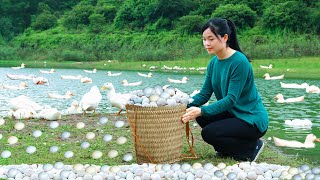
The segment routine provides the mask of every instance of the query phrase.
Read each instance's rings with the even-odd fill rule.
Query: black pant
[[[215,150],[221,154],[234,158],[236,160],[248,160],[252,159],[252,158],[258,139],[263,136],[266,132],[261,133],[255,125],[251,125],[243,120],[237,118],[233,115],[228,112],[225,112],[220,114],[213,116],[205,118],[201,116],[196,119],[198,124],[202,127],[201,134],[204,141],[213,146]]]

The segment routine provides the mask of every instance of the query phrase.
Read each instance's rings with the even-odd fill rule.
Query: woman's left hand
[[[182,117],[182,122],[184,122],[185,123],[195,119],[199,116],[201,116],[201,109],[198,107],[191,107],[187,109],[186,108],[186,112]]]

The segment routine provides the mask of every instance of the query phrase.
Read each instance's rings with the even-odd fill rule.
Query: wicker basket
[[[186,107],[185,105],[172,106],[152,107],[144,107],[132,105],[126,105],[126,110],[133,136],[135,150],[137,163],[172,163],[178,161],[182,159],[182,142],[185,130],[184,129],[185,124],[181,123],[181,116],[185,113]]]

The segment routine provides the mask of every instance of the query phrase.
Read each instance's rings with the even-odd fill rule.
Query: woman
[[[189,106],[182,118],[183,123],[195,119],[202,129],[201,134],[204,141],[213,146],[219,156],[225,156],[234,158],[236,160],[244,160],[255,161],[262,151],[264,144],[260,138],[266,133],[268,126],[268,114],[263,104],[260,96],[255,85],[253,72],[250,62],[241,51],[237,41],[235,25],[229,20],[219,18],[215,18],[208,21],[202,29],[203,39],[203,44],[209,54],[215,55],[211,60],[208,66],[204,83],[200,92],[193,97],[194,101]],[[207,106],[200,106],[207,102],[213,93],[215,94],[217,101]]]

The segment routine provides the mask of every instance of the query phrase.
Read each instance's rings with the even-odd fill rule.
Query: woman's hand
[[[200,116],[201,116],[201,109],[198,107],[191,107],[187,109],[186,108],[186,112],[182,117],[182,122],[184,122],[185,123],[191,121],[189,120],[193,120]]]

